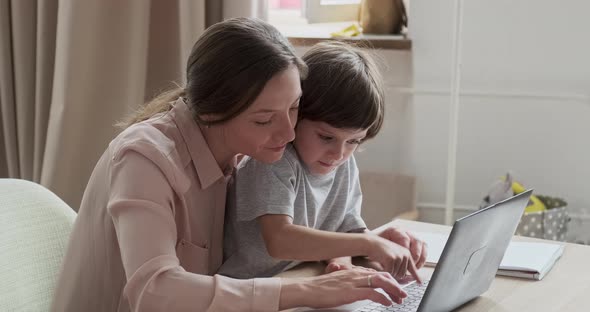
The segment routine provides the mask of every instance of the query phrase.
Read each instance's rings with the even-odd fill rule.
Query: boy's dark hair
[[[336,128],[367,129],[365,140],[375,137],[382,126],[384,115],[384,107],[383,82],[376,64],[365,50],[341,42],[332,41],[316,44],[302,57],[309,69],[307,78],[302,81],[302,89],[303,93],[300,104],[299,118],[324,122]]]

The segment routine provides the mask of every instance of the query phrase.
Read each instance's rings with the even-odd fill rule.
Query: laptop
[[[424,281],[422,285],[413,282],[406,285],[403,289],[409,294],[401,305],[384,306],[367,300],[335,308],[316,310],[305,308],[296,311],[412,311],[425,312],[450,311],[459,307],[479,296],[489,289],[494,279],[502,259],[532,193],[531,189],[472,213],[455,221],[451,232],[438,263],[430,280]]]

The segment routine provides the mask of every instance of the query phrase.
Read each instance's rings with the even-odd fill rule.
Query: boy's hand
[[[415,278],[418,283],[421,283],[421,279],[417,272],[417,269],[411,255],[410,250],[391,241],[372,234],[365,234],[369,240],[367,255],[370,260],[374,260],[381,264],[381,265],[386,272],[390,272],[394,278],[403,278],[408,273]]]
[[[421,268],[424,264],[426,260],[427,256],[427,247],[425,242],[418,238],[412,233],[393,225],[388,225],[379,228],[371,232],[379,236],[395,243],[399,245],[408,249],[411,254],[417,269]]]

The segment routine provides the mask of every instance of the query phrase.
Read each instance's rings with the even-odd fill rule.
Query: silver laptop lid
[[[505,252],[516,229],[520,219],[528,203],[532,190],[529,190],[492,205],[455,221],[453,228],[418,309],[420,312],[443,311],[450,311],[481,295],[488,290],[495,276]]]

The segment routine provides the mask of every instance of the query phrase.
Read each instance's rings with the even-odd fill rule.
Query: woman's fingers
[[[383,294],[370,288],[357,288],[350,291],[352,292],[347,293],[346,296],[349,300],[343,304],[351,303],[362,300],[370,300],[381,304],[386,306],[390,306],[393,302]]]
[[[402,303],[403,298],[407,298],[407,294],[389,273],[382,272],[374,274],[371,278],[371,288],[380,288],[384,290],[390,297],[393,301],[399,304]]]
[[[396,278],[396,280],[399,284],[403,285],[413,281],[416,279],[410,275],[405,275],[404,277],[400,278]]]
[[[307,306],[315,308],[327,308],[350,303],[361,300],[370,300],[387,306],[392,304],[392,302],[401,303],[407,294],[389,273],[383,272],[376,272],[354,267],[348,270],[339,271],[311,278],[297,279],[284,279],[282,291],[288,291],[290,285],[296,285],[302,282],[307,283],[308,287],[304,287],[306,295],[302,296],[308,301],[302,302]],[[383,291],[376,291],[379,287]]]
[[[360,293],[358,294],[359,298],[355,301],[361,300],[365,300],[367,299],[381,304],[386,306],[390,306],[393,302],[386,297],[386,296],[381,293],[374,290],[375,289],[364,288],[366,289],[361,289],[355,290]]]

